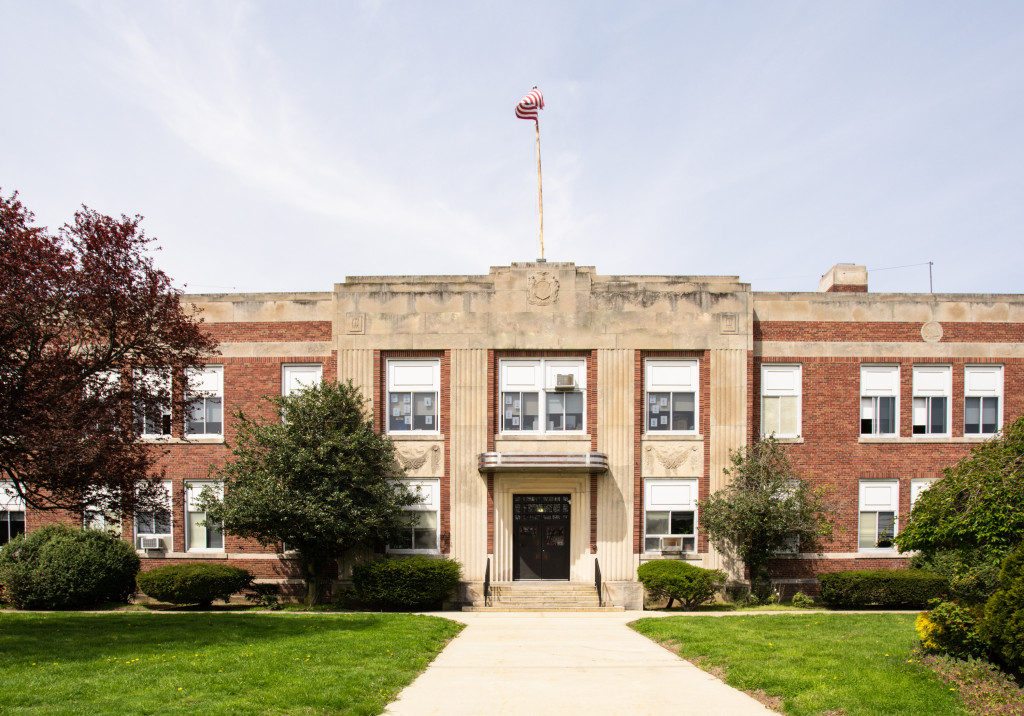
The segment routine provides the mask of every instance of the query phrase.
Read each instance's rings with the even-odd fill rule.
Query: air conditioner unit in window
[[[661,552],[666,553],[681,553],[683,550],[683,539],[680,537],[661,537]]]
[[[140,537],[140,548],[144,550],[159,550],[164,548],[162,539],[159,537],[144,537]]]
[[[556,374],[555,379],[555,390],[570,391],[576,389],[575,377],[573,374]]]

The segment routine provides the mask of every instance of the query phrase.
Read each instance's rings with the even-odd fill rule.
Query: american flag
[[[515,112],[517,118],[538,121],[538,110],[544,108],[544,101],[542,93],[535,87],[516,105]]]

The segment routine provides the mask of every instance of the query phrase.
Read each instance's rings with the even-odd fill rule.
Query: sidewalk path
[[[386,712],[395,716],[528,715],[639,715],[763,716],[774,713],[751,697],[727,685],[630,629],[626,623],[647,615],[641,612],[610,613],[445,613],[441,615],[468,624],[419,678],[406,688]]]

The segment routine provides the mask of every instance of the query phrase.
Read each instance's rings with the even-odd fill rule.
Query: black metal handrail
[[[489,607],[490,595],[490,588],[491,560],[489,556],[486,561],[483,592],[484,592],[484,605]]]
[[[595,584],[599,603],[599,607],[603,606],[602,589],[602,578],[599,560],[595,557]]]

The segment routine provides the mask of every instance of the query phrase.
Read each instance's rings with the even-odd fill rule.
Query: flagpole
[[[543,219],[543,202],[540,147],[539,124],[539,120],[535,120],[537,159],[538,191],[539,219],[539,237],[540,259],[544,260]]]

